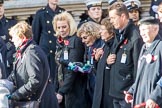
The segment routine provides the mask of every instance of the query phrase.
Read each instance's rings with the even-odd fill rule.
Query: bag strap
[[[37,101],[40,102],[41,102],[41,99],[45,90],[47,86],[50,75],[50,71],[48,74],[48,76],[46,82],[44,86],[40,95],[40,96]]]

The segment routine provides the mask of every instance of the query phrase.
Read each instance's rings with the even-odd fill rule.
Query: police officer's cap
[[[0,4],[3,4],[4,2],[4,0],[0,0]]]
[[[88,9],[91,7],[98,6],[102,6],[102,0],[86,0],[85,3]]]
[[[158,18],[157,20],[155,17],[150,16],[148,17],[143,18],[139,21],[139,25],[144,25],[142,24],[146,25],[150,25],[151,24],[152,25],[159,24]]]
[[[141,7],[141,2],[138,0],[126,0],[124,3],[129,11],[131,10],[138,9]]]

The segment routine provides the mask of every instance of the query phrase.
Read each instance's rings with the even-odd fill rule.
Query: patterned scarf
[[[22,43],[16,50],[16,56],[15,61],[19,60],[22,56],[23,49],[24,49],[31,40],[31,38],[29,39],[24,39]]]

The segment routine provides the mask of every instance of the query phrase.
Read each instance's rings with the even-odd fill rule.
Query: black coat
[[[35,42],[31,41],[29,41],[25,47],[21,50],[21,58],[16,60],[14,66],[15,67],[13,72],[12,72],[8,78],[9,81],[13,82],[16,87],[12,94],[17,95],[19,99],[19,100],[23,101],[24,100],[37,100],[39,97],[41,93],[47,79],[49,72],[50,72],[48,63],[47,58],[45,54],[40,47],[35,44]],[[58,108],[58,105],[54,90],[55,89],[53,84],[52,83],[48,83],[45,91],[42,97],[40,105],[40,108]]]
[[[4,79],[5,78],[7,77],[6,70],[6,66],[5,66],[7,58],[6,59],[7,55],[6,57],[7,53],[7,48],[5,43],[3,39],[0,37],[0,78]]]
[[[113,108],[112,103],[112,97],[109,96],[110,76],[110,68],[107,67],[107,63],[106,62],[107,58],[110,53],[114,38],[113,38],[107,42],[105,42],[105,45],[103,50],[104,52],[98,63],[96,75],[96,80],[95,89],[94,93],[93,100],[92,108]]]
[[[146,49],[145,43],[143,46],[139,57],[138,63],[137,77],[135,83],[131,87],[128,92],[132,93],[134,98],[133,98],[134,100],[133,101],[134,105],[140,104],[147,101],[148,99],[152,99],[154,101],[162,108],[162,75],[161,77],[162,71],[162,66],[161,68],[162,60],[162,49],[161,51],[162,43],[161,39],[158,35],[152,43],[150,47]],[[151,58],[147,55],[151,54],[152,55]],[[153,61],[153,55],[155,59]],[[149,61],[151,62],[146,62]]]
[[[34,34],[33,38],[36,42],[43,50],[47,56],[48,57],[48,61],[50,66],[51,74],[52,81],[54,81],[55,73],[55,66],[56,66],[54,58],[55,57],[56,45],[56,37],[54,36],[55,32],[53,28],[52,22],[55,15],[56,15],[64,11],[64,9],[57,6],[56,10],[54,12],[49,6],[48,4],[46,7],[41,9],[37,11],[34,19],[32,23],[32,26],[33,36]]]
[[[120,99],[124,99],[124,95],[123,91],[126,90],[130,89],[129,88],[134,82],[136,74],[137,66],[138,59],[139,55],[143,42],[139,33],[139,31],[137,27],[130,21],[123,31],[122,30],[121,34],[117,34],[114,41],[112,53],[116,54],[116,59],[115,63],[111,65],[110,74],[110,90],[109,94],[114,97]],[[126,59],[125,63],[121,63],[121,59],[123,54],[126,54]],[[119,35],[120,37],[122,33],[122,38],[119,42]]]
[[[159,26],[159,34],[162,39],[162,23],[160,23]]]
[[[13,68],[12,64],[13,66],[13,62],[14,60],[13,55],[15,52],[15,48],[13,44],[9,39],[10,39],[9,33],[9,29],[17,23],[17,21],[15,20],[9,19],[4,16],[3,16],[1,20],[0,18],[0,37],[4,40],[7,47],[6,61],[5,65],[6,67],[6,72],[7,76],[10,74]]]
[[[156,16],[154,15],[157,14],[157,13],[153,11],[152,6],[158,6],[162,1],[162,0],[151,0],[151,4],[149,12],[151,16],[158,17]]]
[[[98,48],[101,48],[103,44],[103,40],[101,40],[100,38],[96,40],[95,41],[92,46],[86,47],[88,46],[85,46],[86,48],[85,47],[86,51],[85,49],[84,59],[84,63],[88,63],[88,62],[93,66],[92,70],[88,75],[87,87],[91,102],[90,100],[91,105],[92,104],[94,92],[95,84],[96,74],[95,76],[96,72],[98,60],[97,62],[94,58],[94,50]]]
[[[63,58],[64,54],[63,55],[65,48],[66,50],[66,46],[63,44],[58,43],[58,47],[60,51],[61,49],[62,51],[59,62],[62,66],[63,74],[63,85],[59,88],[58,93],[64,95],[65,97],[65,107],[68,108],[90,108],[87,96],[87,74],[83,74],[79,72],[75,72],[68,70],[68,62],[83,62],[84,50],[84,46],[82,42],[81,43],[81,39],[76,36],[69,36],[64,39],[69,41],[69,45],[67,46],[68,52],[68,61],[65,62]]]

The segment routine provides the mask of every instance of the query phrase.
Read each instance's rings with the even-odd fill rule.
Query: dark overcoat
[[[113,38],[107,42],[105,42],[105,45],[103,49],[104,52],[98,63],[96,75],[96,81],[94,93],[93,100],[92,108],[113,108],[112,103],[112,98],[113,97],[109,96],[110,76],[110,69],[107,65],[107,61],[106,63],[107,58],[110,53],[114,38]]]
[[[14,67],[15,67],[13,72],[12,72],[8,78],[9,81],[13,82],[16,87],[12,94],[13,94],[17,95],[20,101],[26,100],[24,101],[31,100],[36,100],[38,99],[47,80],[48,75],[50,71],[46,55],[40,47],[36,45],[36,43],[32,41],[29,41],[25,47],[21,50],[21,58],[15,61]],[[40,107],[41,108],[58,108],[58,105],[57,100],[55,94],[53,90],[55,89],[53,84],[48,82],[47,86],[41,100]]]
[[[65,49],[67,48],[68,50],[68,62],[83,62],[84,52],[84,46],[82,42],[81,43],[81,39],[76,36],[69,36],[64,39],[69,41],[69,45],[65,46],[64,44],[60,45],[59,43],[60,48],[61,46],[62,52],[60,58],[60,62],[63,66],[62,65],[63,71],[63,85],[59,88],[58,93],[65,96],[65,107],[68,108],[90,108],[89,105],[89,101],[87,97],[87,74],[83,74],[79,72],[76,72],[68,70],[67,62],[61,62],[61,60],[63,60],[64,53],[63,55]]]
[[[118,99],[124,99],[124,95],[123,91],[126,90],[130,89],[129,88],[134,82],[136,74],[137,66],[138,59],[141,48],[143,44],[143,42],[139,33],[139,31],[137,27],[130,21],[126,27],[125,27],[121,33],[116,35],[113,46],[113,51],[110,53],[115,53],[116,55],[116,59],[115,63],[111,65],[110,74],[110,90],[109,94],[114,97]],[[126,55],[125,63],[123,63],[122,64],[121,59],[123,55],[123,54],[127,54]],[[119,35],[121,39],[120,41],[119,39]]]
[[[92,69],[90,73],[88,75],[87,87],[90,98],[90,103],[92,104],[94,92],[95,87],[96,73],[98,61],[95,60],[94,55],[94,50],[98,49],[96,48],[101,48],[103,44],[103,39],[102,41],[99,37],[99,39],[96,39],[92,46],[85,46],[86,51],[85,49],[84,59],[84,63],[90,62],[91,66],[92,64]]]
[[[148,99],[152,99],[154,101],[162,108],[162,65],[161,67],[162,61],[162,49],[161,51],[162,46],[162,42],[158,35],[152,43],[151,45],[147,50],[145,43],[142,48],[138,62],[139,64],[138,63],[137,77],[135,82],[131,88],[130,88],[128,92],[132,93],[134,98],[134,102],[133,100],[134,105],[140,104],[147,101]],[[153,55],[151,57],[147,56],[149,55]],[[154,56],[154,60],[153,58]]]
[[[59,7],[58,5],[55,11],[53,11],[49,6],[48,4],[46,7],[41,9],[37,11],[33,21],[32,24],[33,38],[36,42],[43,50],[47,56],[48,57],[48,61],[50,66],[51,74],[51,80],[54,81],[55,73],[55,67],[56,65],[54,57],[55,57],[56,45],[56,37],[54,35],[55,33],[52,22],[55,15],[56,15],[64,11],[64,9]]]
[[[0,37],[0,80],[2,78],[3,79],[7,77],[6,70],[6,66],[5,65],[7,60],[6,56],[7,58],[6,54],[7,56],[7,48],[5,43],[3,39]]]
[[[159,34],[162,39],[162,23],[159,23]]]
[[[15,48],[13,44],[9,39],[11,39],[9,35],[9,29],[17,23],[17,21],[12,19],[9,19],[4,16],[3,16],[1,20],[0,18],[0,37],[4,40],[7,47],[7,51],[6,58],[7,59],[5,64],[6,68],[6,72],[7,76],[10,74],[13,69],[13,63],[14,59],[13,56],[15,52]]]

